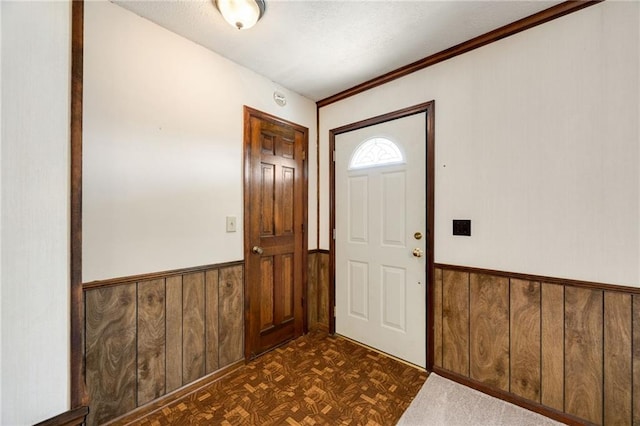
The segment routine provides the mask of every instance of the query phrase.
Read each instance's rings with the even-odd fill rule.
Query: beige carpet
[[[490,426],[507,425],[530,426],[550,426],[562,424],[541,415],[482,393],[452,381],[431,373],[425,383],[399,421],[397,425],[408,426]]]

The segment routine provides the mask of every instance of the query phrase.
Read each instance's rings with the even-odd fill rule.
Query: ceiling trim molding
[[[323,107],[387,83],[478,48],[526,30],[582,9],[599,3],[604,0],[572,0],[567,1],[494,30],[422,59],[377,77],[316,102],[318,108]]]

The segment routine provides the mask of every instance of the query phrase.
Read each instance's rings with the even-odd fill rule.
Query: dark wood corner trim
[[[318,249],[320,246],[320,225],[321,227],[320,218],[320,108],[316,105],[316,243],[315,245]]]
[[[104,424],[107,425],[113,424],[126,425],[132,425],[139,424],[141,420],[151,415],[174,402],[187,396],[195,393],[214,382],[219,380],[244,366],[246,362],[244,358],[227,366],[170,393],[156,399]]]
[[[585,421],[576,417],[530,401],[507,392],[500,390],[477,381],[437,367],[434,367],[431,371],[436,374],[465,386],[510,403],[540,414],[568,425],[575,426],[581,426],[585,425]]]
[[[564,2],[489,32],[462,43],[377,77],[321,100],[316,103],[319,108],[323,107],[371,89],[454,57],[542,24],[601,2],[602,0],[590,1],[575,0]]]
[[[83,351],[84,341],[84,312],[82,288],[82,136],[83,104],[83,44],[84,4],[83,0],[74,0],[71,6],[72,12],[71,27],[71,97],[70,114],[71,118],[70,127],[70,299],[70,403],[72,409],[89,405],[89,399],[86,387]]]
[[[539,282],[592,289],[617,292],[631,293],[640,295],[640,287],[635,287],[584,281],[578,280],[519,273],[510,272],[487,269],[466,266],[443,264],[437,263],[434,267],[446,270],[450,270],[511,278],[526,281],[530,281]]]
[[[84,283],[82,287],[84,291],[88,290],[138,282],[165,278],[177,275],[182,275],[192,273],[202,272],[213,269],[218,269],[235,266],[244,266],[244,260],[239,260],[237,261],[233,261],[215,264],[204,265],[165,271],[150,273],[115,278],[102,280],[98,280],[86,283]]]
[[[36,424],[35,426],[75,426],[84,425],[86,416],[89,412],[89,408],[86,406],[82,406],[75,409],[66,412]]]

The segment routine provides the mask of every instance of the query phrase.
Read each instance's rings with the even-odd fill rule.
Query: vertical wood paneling
[[[543,283],[541,287],[541,353],[542,357],[541,364],[541,403],[545,405],[560,411],[564,411],[564,286],[555,284]]]
[[[182,323],[183,313],[182,290],[182,276],[166,277],[166,393],[170,392],[182,386],[183,382],[183,364],[182,360],[183,354],[182,348],[183,344],[183,336]]]
[[[219,278],[219,273],[218,269],[214,269],[205,272],[205,323],[206,343],[205,366],[206,375],[219,369],[218,354],[218,304],[219,290],[218,286]]]
[[[317,261],[318,253],[309,253],[307,257],[308,266],[307,279],[308,280],[307,287],[307,310],[308,326],[311,328],[318,323],[318,266]]]
[[[137,394],[137,404],[141,405],[165,394],[165,346],[166,342],[165,317],[165,279],[146,281],[138,283],[138,295],[137,299],[138,307],[137,368],[138,379]]]
[[[603,291],[566,286],[565,291],[565,412],[598,424],[602,424],[603,418],[603,313]]]
[[[261,283],[260,288],[260,330],[263,330],[272,326],[274,322],[274,257],[270,256],[270,257],[265,256],[261,259],[260,276]]]
[[[474,379],[506,391],[509,391],[509,282],[508,278],[472,273],[469,280],[470,296],[470,377]]]
[[[631,398],[632,380],[632,296],[627,294],[608,292],[604,292],[604,357],[605,361],[604,366],[604,425],[630,425],[632,418],[632,402]]]
[[[136,284],[128,284],[92,290],[85,293],[86,315],[86,378],[88,390],[91,396],[90,411],[86,421],[91,425],[99,424],[132,410],[136,405]]]
[[[633,355],[632,366],[633,364],[633,379],[632,400],[633,404],[632,408],[633,416],[633,420],[632,424],[635,426],[640,426],[640,295],[633,295],[633,317],[632,321],[633,335],[632,339]]]
[[[640,426],[640,295],[605,285],[599,288],[590,283],[566,282],[556,279],[554,284],[536,281],[533,276],[471,269],[437,267],[434,276],[434,365],[471,378],[512,394],[593,424]]]
[[[443,367],[447,369],[465,376],[469,376],[469,274],[464,272],[444,270],[443,275]]]
[[[441,268],[436,268],[434,272],[433,300],[434,318],[433,322],[434,332],[434,364],[439,367],[442,367],[442,307],[442,280],[443,272]]]
[[[222,368],[230,364],[243,358],[243,337],[244,333],[243,324],[244,313],[243,306],[243,271],[241,266],[220,268],[219,286],[219,367]]]
[[[188,274],[183,276],[183,378],[183,384],[189,383],[205,375],[205,356],[204,303],[204,273],[199,272]]]
[[[536,402],[540,402],[540,373],[541,365],[540,336],[541,332],[540,313],[541,296],[540,283],[520,280],[510,279],[510,320],[511,324],[510,331],[510,392]]]
[[[318,322],[328,327],[329,325],[329,315],[332,308],[329,304],[329,253],[318,253],[317,262],[318,260]]]
[[[133,283],[131,278],[123,278],[124,284],[111,283],[101,288],[85,289],[85,317],[87,382],[91,397],[90,413],[87,419],[87,425],[102,424],[153,400],[243,358],[243,264],[221,268],[200,268],[198,272],[168,273],[162,278],[153,277]]]

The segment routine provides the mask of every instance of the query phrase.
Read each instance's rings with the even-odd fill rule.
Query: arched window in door
[[[401,164],[405,162],[403,154],[397,144],[387,138],[379,137],[375,137],[364,141],[354,150],[349,163],[349,169],[359,169],[384,165]]]

